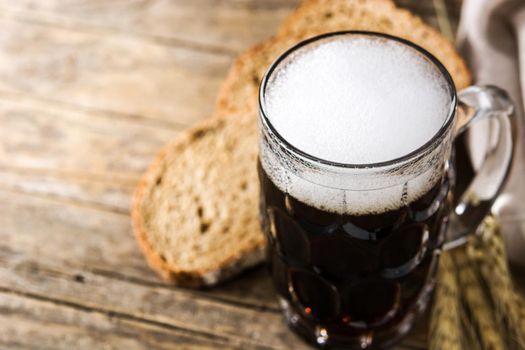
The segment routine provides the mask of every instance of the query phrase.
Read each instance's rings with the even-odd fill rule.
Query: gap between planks
[[[7,16],[22,18],[45,23],[50,26],[58,26],[75,30],[81,29],[113,34],[128,34],[154,40],[159,40],[161,44],[183,46],[198,50],[215,50],[219,53],[234,54],[252,44],[254,39],[261,39],[266,28],[275,27],[283,17],[298,5],[299,0],[288,0],[260,1],[256,0],[240,1],[228,1],[202,0],[193,2],[181,1],[166,2],[153,0],[146,3],[133,3],[125,7],[118,3],[89,6],[89,2],[77,1],[66,4],[52,0],[44,4],[22,1],[15,3],[3,0],[0,4]],[[194,35],[219,28],[219,33],[210,36],[210,41]],[[249,28],[249,33],[242,32],[236,39],[231,37],[242,29],[240,22],[244,26],[256,26]],[[125,18],[117,19],[106,15],[114,14]],[[214,9],[208,14],[203,13],[202,9]],[[135,16],[141,16],[138,25]],[[176,27],[183,30],[169,30]],[[224,41],[225,35],[231,38]]]
[[[71,206],[78,208],[83,208],[95,210],[119,215],[129,217],[130,215],[129,210],[125,210],[120,208],[103,205],[94,202],[86,201],[75,200],[67,197],[62,197],[57,195],[43,194],[30,192],[10,187],[4,186],[0,184],[0,190],[6,192],[17,195],[28,196],[33,198],[45,200],[49,201],[53,203],[66,205]]]
[[[135,38],[159,45],[169,47],[173,47],[231,57],[234,57],[239,51],[224,46],[208,44],[203,44],[186,39],[134,32],[130,32],[111,27],[106,27],[91,25],[75,21],[70,21],[71,23],[64,21],[61,22],[43,19],[42,14],[37,10],[35,15],[31,12],[22,10],[8,10],[4,9],[0,14],[0,18],[45,27],[51,27],[76,32],[101,35],[115,35]]]
[[[0,99],[17,102],[34,102],[45,105],[46,107],[54,108],[75,113],[82,113],[111,120],[117,119],[131,124],[166,129],[170,129],[174,131],[181,131],[190,126],[192,124],[183,123],[175,121],[168,121],[164,119],[157,119],[138,114],[132,114],[111,110],[96,108],[89,106],[81,105],[60,100],[56,100],[40,96],[34,93],[9,91],[0,89]]]
[[[262,305],[245,302],[207,293],[206,294],[206,289],[191,290],[191,293],[200,297],[213,301],[217,301],[226,304],[256,311],[267,312],[278,314],[282,314],[282,310],[278,307],[274,307],[267,305]],[[147,287],[162,288],[160,289],[172,290],[177,287],[160,282],[154,282],[136,277],[101,269],[96,268],[88,270],[95,275],[101,276]],[[237,277],[242,279],[242,276]],[[254,268],[261,268],[259,266]]]
[[[56,305],[65,306],[86,312],[94,312],[103,314],[109,317],[115,317],[142,322],[148,324],[157,326],[168,329],[183,331],[187,332],[191,334],[198,335],[214,339],[226,340],[228,338],[211,333],[206,333],[199,330],[194,330],[182,328],[174,325],[154,320],[150,320],[126,313],[88,306],[77,303],[53,298],[37,294],[4,287],[0,287],[0,292],[2,293],[16,295],[35,300],[51,303]]]
[[[82,274],[77,271],[63,271],[58,267],[47,268],[39,262],[22,261],[15,256],[8,259],[7,266],[1,268],[2,280],[0,291],[16,293],[30,298],[42,300],[83,310],[89,312],[99,312],[109,316],[142,321],[167,328],[186,329],[202,335],[214,334],[232,340],[232,342],[263,345],[269,348],[295,344],[295,338],[287,332],[280,313],[249,310],[218,301],[210,301],[191,291],[179,289],[165,290],[157,288],[141,287],[133,288],[129,283],[111,280],[106,277],[98,277],[88,272]],[[273,335],[269,339],[266,334]]]
[[[199,350],[233,349],[234,344],[225,344],[220,342],[189,335],[183,332],[165,329],[135,321],[107,317],[106,315],[97,313],[88,313],[65,306],[60,306],[11,294],[0,293],[0,309],[5,312],[0,314],[0,349],[7,347],[12,350],[19,349],[32,349],[36,347],[43,350],[98,349],[127,349],[132,350],[159,349],[173,349],[174,345],[181,348]],[[236,349],[244,349],[237,346]]]
[[[279,315],[283,312],[279,307],[275,307],[268,305],[251,303],[219,295],[207,293],[205,289],[191,289],[183,288],[161,282],[156,282],[152,280],[147,280],[137,277],[98,268],[76,266],[79,270],[85,273],[79,272],[72,275],[63,272],[58,269],[49,267],[35,262],[27,261],[23,264],[36,273],[39,271],[44,271],[55,276],[73,280],[80,283],[84,283],[86,272],[94,275],[139,286],[160,289],[173,292],[174,291],[181,293],[190,294],[209,301],[219,302],[226,305],[261,312],[266,312]],[[0,256],[0,262],[7,264],[7,261],[1,260]],[[71,268],[75,268],[75,266],[70,266]]]
[[[36,175],[41,176],[48,176],[60,179],[64,179],[83,180],[95,183],[116,183],[130,186],[134,186],[140,178],[140,174],[134,175],[110,174],[85,172],[81,171],[67,170],[48,168],[34,168],[4,165],[0,165],[0,171],[3,171],[24,176]]]
[[[8,288],[0,287],[0,293],[17,296],[58,306],[67,307],[78,311],[101,314],[109,318],[119,318],[125,320],[133,321],[144,324],[157,327],[168,330],[181,332],[189,335],[217,341],[228,344],[239,342],[239,340],[235,341],[230,337],[215,334],[202,331],[185,328],[155,320],[144,318],[131,314],[126,313],[119,311],[107,310],[102,308],[98,308],[68,301],[57,299],[33,293]],[[248,344],[257,346],[257,348],[264,349],[275,349],[275,348],[255,343],[248,343]],[[241,343],[246,343],[246,340],[240,340]]]

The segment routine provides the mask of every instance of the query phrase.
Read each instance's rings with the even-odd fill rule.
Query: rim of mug
[[[448,132],[453,124],[457,103],[457,97],[456,88],[450,73],[438,59],[424,48],[408,40],[384,33],[369,31],[363,31],[350,30],[346,31],[339,31],[326,33],[309,38],[298,43],[288,49],[275,60],[274,60],[265,73],[259,87],[259,111],[261,123],[275,136],[275,140],[283,147],[295,155],[313,162],[337,168],[358,169],[367,169],[382,168],[391,166],[395,166],[401,163],[416,161],[430,152],[440,145],[444,135]],[[348,36],[353,36],[356,35],[376,37],[388,40],[395,41],[416,50],[438,69],[447,83],[450,95],[450,108],[446,120],[437,132],[426,143],[414,150],[402,156],[381,162],[352,164],[332,161],[317,157],[301,150],[290,143],[277,131],[271,122],[266,111],[265,94],[267,86],[274,72],[284,60],[302,48],[330,38]]]

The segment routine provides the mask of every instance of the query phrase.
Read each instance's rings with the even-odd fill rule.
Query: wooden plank
[[[120,180],[127,183],[134,182],[151,161],[153,157],[163,145],[173,139],[178,132],[178,128],[152,125],[125,118],[117,118],[110,114],[88,112],[60,106],[55,104],[19,96],[5,94],[0,97],[0,168],[12,168],[25,170],[53,171],[80,179],[91,176],[111,180]]]
[[[65,199],[122,213],[128,213],[131,203],[131,194],[138,179],[160,148],[175,138],[179,131],[178,127],[162,125],[141,119],[121,118],[112,114],[81,110],[19,95],[0,93],[0,188],[9,189],[38,195]]]
[[[119,318],[87,308],[81,309],[9,293],[0,293],[0,347],[12,350],[19,349],[61,350],[80,349],[90,350],[95,349],[173,349],[174,347],[188,349],[230,349],[236,346],[219,337],[213,338],[180,330],[142,322],[131,319],[125,319]]]
[[[101,35],[95,32],[84,32],[45,26],[29,22],[22,22],[2,17],[0,12],[0,25],[4,34],[0,37],[0,92],[16,92],[85,109],[104,111],[135,119],[143,118],[160,121],[167,125],[188,125],[211,114],[218,87],[232,60],[232,56],[224,54],[163,45],[137,37],[116,33],[109,35]]]
[[[118,31],[155,40],[161,43],[193,47],[197,49],[238,52],[271,35],[283,19],[299,1],[295,0],[241,0],[227,1],[205,0],[162,0],[140,1],[70,0],[66,1],[54,0],[41,1],[25,0],[14,1],[0,0],[0,8],[11,17],[26,21],[34,21],[57,27],[73,28],[77,30],[94,30],[110,32]]]
[[[305,348],[281,321],[281,313],[272,311],[256,310],[230,305],[203,297],[188,290],[147,287],[75,270],[44,266],[39,262],[14,259],[14,263],[6,262],[0,269],[0,289],[18,291],[27,295],[55,300],[60,303],[93,310],[125,319],[134,319],[149,323],[161,324],[173,328],[186,330],[192,333],[211,337],[215,336],[227,339],[229,343],[242,347],[246,345],[254,346],[258,345],[277,348]]]
[[[45,170],[18,168],[0,168],[0,188],[34,195],[38,197],[61,199],[69,202],[73,205],[84,205],[127,215],[130,211],[132,195],[135,185],[135,177],[117,178],[110,175],[98,176],[82,173],[71,173],[63,172],[59,169],[51,170]]]

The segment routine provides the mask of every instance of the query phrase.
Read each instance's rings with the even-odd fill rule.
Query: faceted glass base
[[[433,284],[429,284],[422,292],[417,302],[414,306],[413,310],[406,315],[402,321],[389,328],[380,331],[376,330],[365,330],[359,335],[354,334],[350,335],[343,332],[330,334],[321,324],[307,318],[302,317],[294,310],[286,299],[279,297],[280,304],[284,312],[285,320],[290,328],[308,342],[315,345],[320,348],[329,349],[386,349],[398,343],[412,328],[415,322],[427,308],[433,288]]]

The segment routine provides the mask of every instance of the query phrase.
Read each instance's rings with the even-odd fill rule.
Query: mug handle
[[[443,249],[448,250],[463,245],[468,239],[469,234],[476,231],[482,221],[490,211],[506,180],[512,163],[517,134],[516,121],[513,114],[514,107],[508,93],[497,87],[489,85],[485,86],[472,86],[463,90],[458,93],[457,121],[454,141],[455,147],[456,167],[450,167],[449,171],[455,171],[462,166],[464,173],[459,176],[466,177],[467,183],[460,183],[464,178],[457,179],[454,173],[451,177],[456,182],[454,193],[454,209],[451,215]],[[486,152],[483,156],[478,170],[474,170],[465,154],[459,155],[460,147],[465,147],[467,131],[481,120],[485,120],[488,125],[487,132],[488,142]]]

